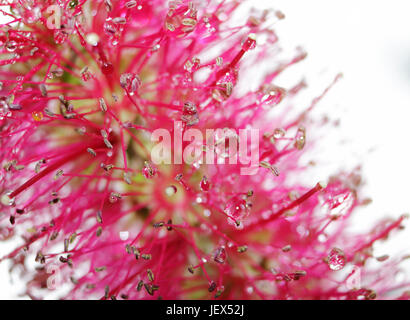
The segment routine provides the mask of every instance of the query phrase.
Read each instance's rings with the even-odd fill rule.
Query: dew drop
[[[306,141],[306,131],[304,127],[299,127],[296,134],[295,138],[294,147],[299,150],[301,150],[304,148]]]
[[[109,62],[105,61],[106,62],[103,62],[101,66],[101,70],[103,74],[108,75],[113,73],[114,69],[113,65]]]
[[[78,4],[78,0],[71,0],[68,4],[69,8],[74,9]]]
[[[282,128],[276,128],[273,133],[273,137],[276,139],[279,139],[284,137],[286,133],[286,131]]]
[[[238,71],[235,69],[231,68],[231,69],[225,72],[225,74],[220,77],[216,83],[217,88],[213,90],[212,95],[213,98],[218,101],[221,102],[227,99],[232,95],[234,86],[235,86],[237,81],[238,75]]]
[[[230,224],[234,223],[238,226],[241,222],[241,220],[245,219],[249,214],[250,213],[248,204],[245,200],[238,197],[234,197],[233,199],[229,200],[226,206],[225,207],[224,212],[229,216],[228,221]],[[234,220],[235,222],[231,221]]]
[[[333,248],[327,258],[327,262],[330,269],[334,271],[336,271],[340,270],[344,267],[346,262],[346,258],[344,253],[341,249],[337,248]]]
[[[208,209],[204,209],[204,212],[203,213],[205,217],[210,217],[211,215],[211,211]]]
[[[225,159],[226,158],[234,156],[238,153],[239,143],[239,138],[238,134],[234,131],[225,127],[223,130],[217,130],[213,136],[214,142],[214,150],[218,157]]]
[[[160,45],[158,44],[154,45],[151,49],[151,52],[155,52],[159,50],[160,49]]]
[[[86,35],[86,39],[87,43],[93,46],[97,46],[98,42],[99,42],[99,38],[98,34],[91,32],[93,33],[89,33]]]
[[[190,102],[186,102],[183,107],[181,119],[187,126],[192,126],[198,123],[199,122],[199,118],[196,105],[194,103]]]
[[[175,193],[176,195],[177,189],[174,185],[170,185],[172,186],[168,186],[165,190],[165,194],[170,197],[171,195],[172,197]]]
[[[245,51],[253,50],[256,46],[256,35],[254,34],[250,34],[247,38],[242,44],[242,49]]]
[[[124,172],[123,174],[123,178],[126,183],[130,185],[132,184],[132,177],[130,173],[128,172]]]
[[[265,105],[274,106],[278,105],[284,98],[286,95],[286,90],[280,87],[273,85],[264,85],[260,91],[260,95],[259,102],[260,103]]]
[[[205,177],[207,176],[203,176],[203,177],[200,183],[200,187],[202,191],[209,191],[210,187],[210,184],[207,178]]]
[[[13,40],[12,40],[8,42],[7,42],[6,46],[6,50],[9,52],[14,52],[17,48],[17,42]]]
[[[120,239],[123,241],[124,241],[128,240],[129,236],[129,232],[127,231],[120,231],[119,234]]]
[[[2,195],[1,198],[1,203],[5,206],[12,206],[15,202],[15,198],[11,198],[10,195],[12,192],[10,191],[8,191]]]

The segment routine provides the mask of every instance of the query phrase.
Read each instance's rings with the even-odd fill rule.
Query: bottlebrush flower
[[[2,239],[22,239],[13,251],[4,255],[2,260],[10,259],[27,284],[25,293],[34,298],[43,298],[49,290],[70,284],[63,298],[144,299],[340,299],[409,298],[403,291],[409,283],[395,284],[391,281],[399,267],[400,259],[373,256],[372,245],[402,227],[404,216],[395,221],[384,220],[366,234],[352,235],[346,228],[355,209],[367,202],[359,197],[360,177],[357,172],[340,174],[310,187],[295,181],[308,169],[300,164],[299,157],[309,145],[309,130],[313,125],[307,119],[311,107],[296,116],[291,111],[291,101],[305,85],[302,81],[284,89],[276,85],[277,76],[306,57],[306,53],[298,51],[286,61],[277,61],[278,40],[271,23],[284,18],[279,11],[252,11],[242,20],[235,15],[243,8],[239,1],[91,0],[50,1],[24,0],[2,4],[0,11],[10,21],[1,25],[0,114],[1,165],[0,184],[1,199],[0,232]],[[197,161],[191,164],[156,165],[152,163],[150,134],[157,129],[166,129],[174,134],[183,132],[193,127],[204,133],[208,128],[259,129],[259,169],[255,175],[241,175],[241,164],[207,164]],[[252,77],[253,67],[265,66],[263,77]],[[349,281],[357,276],[360,271],[360,283]],[[270,116],[273,107],[280,115]],[[376,259],[381,265],[372,266]]]

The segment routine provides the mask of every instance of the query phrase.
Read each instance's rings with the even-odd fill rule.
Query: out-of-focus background
[[[348,0],[340,1],[318,0],[251,0],[253,6],[261,8],[268,6],[281,10],[286,16],[285,20],[278,22],[277,27],[282,45],[302,45],[309,55],[304,65],[304,72],[309,80],[342,72],[344,77],[321,103],[321,108],[328,108],[327,112],[332,118],[340,119],[340,126],[334,129],[320,146],[318,152],[329,164],[328,170],[336,171],[343,166],[350,169],[356,164],[363,164],[362,172],[366,182],[364,193],[373,199],[373,203],[360,211],[354,221],[356,229],[370,228],[371,222],[388,215],[396,217],[410,210],[409,198],[410,170],[410,127],[409,123],[410,109],[410,22],[409,18],[410,2],[403,0]],[[397,235],[395,240],[376,248],[380,254],[391,253],[410,253],[410,232],[406,230]],[[17,280],[12,285],[9,280],[7,263],[0,263],[0,299],[16,298],[22,287]],[[7,246],[0,245],[0,255],[7,251]],[[324,88],[317,85],[317,95]]]
[[[328,74],[343,72],[343,78],[321,103],[321,108],[326,107],[329,115],[340,119],[340,126],[328,134],[336,141],[333,145],[331,140],[326,142],[326,149],[320,151],[337,171],[338,166],[352,167],[356,164],[362,164],[362,170],[365,181],[364,193],[373,199],[373,203],[359,213],[356,222],[357,228],[370,227],[371,222],[386,216],[396,217],[410,211],[410,205],[408,201],[410,174],[409,128],[410,104],[410,21],[408,17],[410,10],[410,2],[399,0],[387,1],[383,0],[337,1],[315,0],[306,1],[302,0],[260,0],[260,3],[268,4],[284,12],[287,18],[278,24],[281,41],[301,44],[309,55],[304,69],[311,79]],[[410,231],[405,230],[397,239],[388,245],[388,253],[410,252]]]

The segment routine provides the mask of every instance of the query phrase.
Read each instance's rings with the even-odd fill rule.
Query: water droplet
[[[187,126],[191,126],[196,124],[199,122],[199,118],[196,105],[194,103],[190,102],[186,102],[183,107],[182,113],[181,120],[186,123]]]
[[[234,86],[235,86],[237,81],[238,75],[238,71],[235,69],[230,68],[232,69],[226,71],[225,74],[220,77],[216,83],[217,88],[213,90],[212,95],[213,98],[218,101],[221,102],[227,99],[232,95]]]
[[[203,176],[203,177],[200,183],[200,187],[202,191],[209,191],[210,187],[210,184],[207,178],[205,177],[207,176]]]
[[[250,34],[247,38],[242,44],[242,49],[245,51],[253,50],[256,46],[256,35],[254,34]]]
[[[225,207],[224,212],[229,216],[228,221],[230,224],[235,223],[237,226],[242,222],[240,221],[248,217],[249,213],[250,213],[248,204],[245,200],[238,197],[235,197],[229,201]],[[234,221],[231,220],[233,219]]]
[[[344,253],[341,249],[337,248],[333,248],[327,258],[327,262],[330,269],[334,271],[340,270],[344,267],[346,262],[346,258]]]
[[[160,48],[160,44],[158,44],[154,45],[151,49],[151,52],[155,52],[159,50]]]
[[[166,31],[168,35],[176,37],[183,37],[187,35],[192,32],[195,28],[197,24],[197,10],[193,6],[192,1],[188,4],[180,4],[176,2],[170,2],[170,8],[165,19],[164,26]]]
[[[129,232],[127,231],[120,231],[119,234],[120,239],[123,241],[124,241],[128,240],[129,236]]]
[[[131,73],[125,73],[120,76],[120,83],[122,88],[127,91],[130,95],[134,95],[134,93],[136,93],[138,89],[141,85],[141,81],[138,75]]]
[[[17,48],[17,42],[13,40],[6,42],[6,50],[9,52],[14,52]]]
[[[225,248],[223,246],[218,248],[217,248],[215,252],[214,253],[214,261],[221,264],[225,262],[226,258],[227,257]]]
[[[132,184],[132,178],[131,173],[127,172],[124,172],[123,174],[123,178],[126,183],[130,185]]]
[[[214,146],[214,151],[217,155],[219,157],[223,159],[230,157],[233,157],[238,154],[239,142],[239,137],[237,133],[233,130],[228,128],[224,128],[223,130],[217,130],[213,136]],[[208,143],[209,146],[209,140]]]
[[[296,134],[295,138],[294,147],[299,150],[301,150],[304,148],[306,141],[306,131],[304,127],[299,127]]]
[[[114,69],[113,65],[109,62],[106,61],[101,64],[101,70],[103,74],[108,75],[113,73]]]
[[[157,173],[157,172],[156,168],[151,165],[148,161],[146,161],[142,170],[142,172],[145,178],[150,179],[152,179]]]
[[[165,190],[165,194],[170,197],[171,195],[172,197],[175,193],[176,195],[177,189],[174,185],[170,185],[172,186],[168,186]]]
[[[264,85],[260,91],[260,94],[259,103],[266,105],[275,106],[279,104],[284,98],[286,95],[286,90],[280,87],[273,85]]]
[[[327,238],[328,237],[324,234],[320,234],[318,237],[318,241],[322,243],[326,242]]]
[[[2,195],[1,198],[1,203],[5,206],[12,206],[15,202],[15,198],[11,198],[10,195],[12,192],[10,191],[8,191]]]
[[[71,0],[68,4],[69,8],[74,9],[78,4],[78,0]]]
[[[99,42],[99,38],[98,34],[91,32],[93,33],[89,33],[86,35],[86,39],[87,43],[93,46],[97,46],[98,42]]]
[[[286,133],[286,131],[282,128],[276,128],[273,133],[273,137],[276,139],[279,139],[284,137]]]

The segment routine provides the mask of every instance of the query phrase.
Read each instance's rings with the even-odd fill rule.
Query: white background
[[[355,224],[369,226],[370,222],[386,215],[397,216],[408,211],[409,207],[410,157],[409,146],[410,142],[408,118],[410,114],[410,2],[405,0],[346,0],[342,1],[330,0],[257,0],[252,2],[256,7],[273,6],[285,13],[286,19],[278,24],[282,41],[302,45],[309,54],[306,71],[310,79],[325,73],[332,74],[343,72],[344,78],[323,102],[332,117],[341,117],[341,127],[335,130],[339,140],[333,144],[328,145],[324,153],[328,162],[334,164],[332,168],[336,169],[342,164],[348,167],[357,164],[363,164],[363,172],[366,180],[365,193],[373,198],[373,203],[358,214]],[[21,287],[19,283],[10,286],[6,263],[1,263],[0,268],[0,299],[14,298]],[[380,249],[388,252],[409,253],[410,233],[406,230],[387,247]],[[6,248],[3,244],[0,248],[0,256]],[[341,145],[340,138],[346,143]]]
[[[363,218],[369,221],[387,215],[396,216],[409,211],[409,192],[408,183],[410,178],[409,125],[408,121],[410,114],[410,20],[408,15],[410,11],[410,2],[403,0],[386,1],[382,0],[339,1],[319,0],[278,0],[260,2],[272,3],[286,14],[286,19],[279,24],[282,29],[282,40],[291,39],[303,45],[309,55],[306,73],[310,75],[343,72],[343,79],[323,102],[330,115],[334,114],[340,116],[341,126],[335,134],[345,141],[345,145],[327,144],[329,161],[335,164],[363,164],[364,177],[367,183],[364,190],[373,200],[373,204],[364,210]],[[406,241],[410,244],[410,233],[406,230]]]

